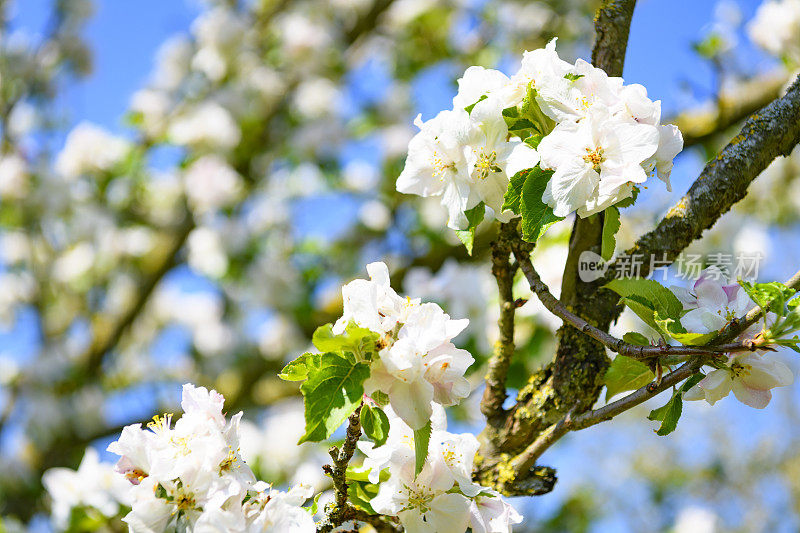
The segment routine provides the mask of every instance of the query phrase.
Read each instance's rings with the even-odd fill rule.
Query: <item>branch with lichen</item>
[[[652,257],[672,261],[692,242],[697,239],[737,202],[744,198],[751,183],[776,157],[789,154],[800,141],[800,78],[795,80],[785,94],[748,118],[739,133],[705,168],[686,194],[666,215],[652,231],[642,236],[625,255],[629,258],[636,253],[648,260]],[[648,261],[643,261],[643,275],[649,273],[650,266]],[[624,259],[617,258],[617,264]]]
[[[481,403],[481,411],[490,422],[503,414],[503,404],[506,399],[506,381],[509,367],[515,350],[514,339],[516,301],[513,296],[513,284],[518,265],[511,262],[512,246],[521,246],[517,229],[518,220],[507,223],[501,223],[498,238],[491,244],[492,271],[498,286],[500,301],[500,316],[498,320],[498,327],[500,335],[488,364],[488,370],[485,378],[486,386]]]
[[[560,420],[545,431],[522,452],[508,462],[510,469],[516,477],[525,477],[536,471],[534,467],[539,457],[551,446],[568,432],[584,429],[608,420],[648,400],[696,373],[703,364],[704,358],[700,357],[687,362],[675,370],[665,375],[659,383],[651,383],[616,401],[597,409],[589,410],[575,417],[576,408],[572,409]]]

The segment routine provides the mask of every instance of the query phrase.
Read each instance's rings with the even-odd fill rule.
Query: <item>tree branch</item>
[[[521,453],[509,462],[515,476],[525,476],[534,466],[537,459],[553,444],[568,432],[587,428],[608,420],[648,400],[696,373],[702,365],[704,358],[698,358],[692,361],[687,362],[677,369],[663,377],[660,384],[651,383],[616,401],[597,409],[586,412],[578,416],[574,416],[574,408],[562,419],[542,434]]]
[[[511,264],[510,259],[512,242],[519,239],[516,227],[519,221],[515,221],[501,224],[498,237],[492,244],[492,272],[497,282],[500,299],[500,316],[498,320],[498,328],[501,335],[494,348],[494,352],[489,361],[487,374],[485,379],[486,385],[481,404],[481,411],[487,418],[491,419],[503,414],[503,404],[506,399],[506,380],[509,367],[515,350],[514,339],[514,326],[516,305],[513,296],[513,281],[517,268],[517,264]]]
[[[634,345],[616,337],[603,330],[593,326],[580,317],[570,312],[564,304],[554,297],[545,283],[541,279],[531,263],[529,255],[524,251],[515,251],[515,255],[518,259],[520,266],[528,281],[532,291],[536,293],[543,305],[551,312],[560,318],[567,324],[582,332],[601,343],[610,350],[624,356],[638,360],[656,359],[660,357],[669,355],[680,356],[689,356],[751,351],[764,348],[768,345],[748,341],[721,344],[717,342],[711,345],[697,346],[673,346],[669,345],[653,346]],[[755,316],[754,323],[760,313],[760,309],[755,309]],[[748,319],[744,318],[741,324],[745,324]],[[737,330],[742,332],[747,326]]]
[[[718,218],[744,197],[750,184],[776,157],[789,154],[794,146],[800,141],[800,79],[795,79],[785,95],[749,117],[738,134],[715,159],[708,163],[703,171],[684,197],[668,212],[655,229],[639,238],[635,246],[625,254],[629,257],[638,254],[645,259],[656,258],[660,260],[674,261],[678,254],[715,223]],[[642,276],[646,276],[650,270],[649,261],[644,261]],[[618,259],[608,272],[613,272],[622,259]]]
[[[322,469],[331,477],[334,487],[335,499],[328,509],[325,518],[317,525],[317,531],[321,533],[328,533],[347,520],[348,498],[348,485],[346,477],[346,473],[349,462],[354,454],[361,432],[360,416],[361,406],[360,404],[350,416],[345,439],[341,449],[334,446],[330,448],[329,452],[334,466],[326,465]]]
[[[597,13],[595,19],[595,29],[596,37],[592,53],[592,64],[606,71],[609,76],[622,76],[630,26],[636,0],[607,0]]]

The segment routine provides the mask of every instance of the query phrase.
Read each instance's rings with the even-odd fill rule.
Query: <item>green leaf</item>
[[[635,297],[639,303],[646,304],[662,318],[670,318],[679,320],[683,312],[683,306],[674,294],[656,281],[639,278],[622,278],[613,280],[604,287],[615,292],[624,298]]]
[[[313,516],[314,515],[318,512],[318,501],[322,494],[322,492],[315,494],[312,503],[309,507],[305,507],[303,508]]]
[[[659,436],[664,436],[674,431],[682,413],[682,400],[683,394],[705,377],[702,373],[696,373],[687,379],[681,387],[675,391],[670,400],[662,407],[652,410],[648,417],[649,420],[660,421],[661,425],[656,432]]]
[[[564,75],[564,78],[571,81],[574,81],[583,77],[584,75],[582,74],[568,73]]]
[[[468,228],[465,230],[456,230],[456,234],[464,245],[469,255],[472,255],[475,230],[483,219],[485,214],[485,204],[481,202],[473,208],[466,211],[464,213],[468,221]]]
[[[488,98],[487,95],[482,95],[476,102],[472,104],[467,106],[464,108],[466,112],[471,113],[471,112],[477,104],[478,103]]]
[[[623,341],[629,344],[644,346],[647,346],[651,344],[649,339],[641,333],[635,332],[627,332],[623,337]]]
[[[308,352],[299,356],[295,359],[287,364],[278,375],[281,379],[288,381],[302,381],[308,378],[308,373],[319,367],[321,354]]]
[[[717,332],[705,333],[695,333],[689,332],[677,321],[671,318],[661,319],[656,313],[655,321],[658,325],[660,330],[675,340],[684,345],[689,346],[701,346],[709,343],[717,336]]]
[[[502,211],[510,210],[517,214],[520,212],[520,202],[523,186],[530,171],[528,168],[519,172],[510,178],[508,188],[504,196],[504,202],[501,208]]]
[[[350,352],[356,355],[356,358],[369,360],[377,350],[376,344],[381,336],[365,328],[361,328],[351,321],[345,328],[345,332],[340,335],[335,335],[332,331],[332,324],[329,323],[319,327],[315,331],[312,337],[312,342],[316,348],[322,352],[330,352],[339,353]]]
[[[378,494],[379,486],[368,482],[369,481],[351,481],[348,485],[348,499],[351,504],[360,509],[370,514],[376,514],[370,503],[371,498],[372,499]]]
[[[522,217],[522,238],[529,242],[535,243],[553,223],[564,219],[555,215],[551,207],[542,201],[542,196],[549,180],[553,176],[553,171],[543,170],[538,165],[528,173],[522,188],[519,213]]]
[[[530,83],[526,95],[519,107],[519,116],[526,118],[531,121],[534,130],[544,136],[550,133],[555,126],[555,122],[543,113],[539,104],[536,99],[537,93],[535,88]]]
[[[643,298],[636,296],[622,297],[620,301],[632,311],[649,326],[659,332],[659,327],[655,320],[655,312],[652,308],[651,303]]]
[[[601,256],[604,261],[610,260],[614,253],[616,245],[616,240],[615,236],[620,228],[620,215],[619,210],[615,207],[608,207],[604,213],[604,221],[602,233]]]
[[[365,482],[369,480],[369,475],[372,469],[362,466],[364,465],[358,466],[348,465],[346,472],[346,477],[348,480],[359,481],[363,481]],[[382,482],[388,480],[390,476],[388,468],[381,470],[379,477],[379,481]]]
[[[625,391],[638,389],[653,381],[655,377],[653,373],[647,365],[634,359],[624,356],[618,355],[612,362],[604,377],[604,382],[606,386],[606,401],[617,394]]]
[[[308,378],[301,386],[305,407],[306,432],[300,440],[298,444],[308,441],[320,441],[328,438],[355,410],[361,401],[363,393],[363,384],[370,374],[370,369],[367,364],[356,362],[350,353],[340,354],[328,352],[320,355],[320,365],[308,373]]]
[[[796,291],[780,282],[758,283],[751,283],[740,280],[739,283],[744,290],[757,305],[763,310],[770,306],[770,311],[774,312],[780,316],[786,316],[786,301],[792,297]]]
[[[682,413],[682,391],[677,391],[665,405],[659,408],[652,410],[648,416],[649,420],[658,421],[662,422],[658,430],[656,430],[657,435],[664,436],[672,432],[676,429],[678,421]]]
[[[680,389],[680,393],[685,393],[705,377],[705,375],[699,372],[694,374],[686,380]]]
[[[389,419],[382,409],[365,404],[362,408],[361,413],[361,423],[366,437],[373,441],[376,447],[382,446],[387,440],[389,429]]]
[[[375,390],[370,396],[375,403],[382,407],[389,404],[389,395],[379,390]]]
[[[423,468],[427,458],[430,438],[431,434],[431,420],[422,428],[414,431],[415,459],[415,476],[419,474]]]
[[[632,192],[631,196],[620,201],[614,205],[618,208],[625,208],[634,205],[640,191],[639,186],[635,186],[632,188]]]
[[[538,146],[543,138],[543,134],[533,134],[526,138],[524,142],[534,149],[538,149]]]

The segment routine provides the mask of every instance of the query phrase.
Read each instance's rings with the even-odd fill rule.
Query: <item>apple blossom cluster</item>
[[[315,528],[312,515],[300,506],[312,495],[312,488],[299,486],[285,493],[273,489],[264,482],[258,482],[239,452],[239,428],[242,412],[227,420],[222,412],[224,397],[215,391],[187,384],[183,386],[182,407],[185,413],[172,425],[172,415],[157,416],[145,429],[139,424],[125,427],[118,440],[109,445],[108,450],[121,456],[114,469],[129,482],[128,499],[132,510],[123,519],[133,532],[163,532],[180,530],[205,531],[314,532]]]
[[[503,201],[511,179],[521,171],[537,168],[553,173],[538,200],[549,206],[556,217],[564,217],[575,211],[581,217],[587,217],[633,196],[638,186],[655,174],[669,186],[674,157],[683,149],[682,135],[675,125],[661,125],[661,102],[649,100],[645,87],[637,84],[624,85],[622,78],[610,76],[580,58],[572,65],[559,58],[553,40],[543,49],[524,53],[520,70],[510,78],[499,71],[473,66],[458,80],[459,88],[452,107],[424,123],[419,116],[414,123],[421,129],[410,142],[406,165],[396,183],[397,191],[424,196],[439,196],[449,215],[449,227],[465,231],[472,223],[467,213],[482,202],[491,209],[496,219],[506,221],[519,213]]]
[[[378,391],[388,395],[390,405],[401,419],[415,430],[426,425],[432,414],[431,402],[446,406],[453,406],[470,393],[470,386],[463,373],[475,360],[466,350],[458,348],[450,341],[467,327],[469,319],[453,320],[437,304],[400,296],[391,288],[388,268],[383,262],[367,264],[370,280],[357,279],[342,287],[343,314],[333,327],[333,334],[343,334],[348,324],[353,323],[379,335],[377,359],[372,362],[369,378],[363,383],[366,395]]]
[[[388,469],[389,479],[381,482],[378,494],[369,502],[376,513],[397,516],[407,533],[463,533],[469,526],[474,533],[510,533],[513,524],[522,522],[522,516],[497,493],[472,481],[473,462],[479,446],[477,439],[471,434],[454,434],[446,431],[447,422],[444,410],[439,404],[432,403],[431,431],[427,458],[420,472],[415,475],[415,432],[389,407],[384,408],[391,425],[386,442],[381,447],[364,441],[358,443],[359,448],[366,456],[363,465],[372,483],[378,483],[382,473]]]
[[[717,401],[727,396],[732,391],[738,400],[747,405],[760,409],[766,407],[770,401],[772,388],[791,385],[793,381],[793,375],[790,369],[770,351],[759,351],[752,353],[729,353],[726,360],[708,374],[684,394],[685,400],[705,400],[712,405]],[[723,274],[714,266],[703,272],[690,291],[681,287],[671,287],[672,292],[676,295],[688,312],[681,319],[682,326],[689,331],[699,333],[711,333],[719,331],[735,319],[742,317],[757,305],[740,284],[725,284]],[[748,339],[759,333],[760,327],[756,324],[741,334],[739,340]],[[768,313],[766,322],[775,322],[774,313]]]

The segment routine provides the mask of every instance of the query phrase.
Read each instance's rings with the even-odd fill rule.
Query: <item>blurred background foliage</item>
[[[237,0],[117,3],[109,0],[2,0],[0,14],[0,531],[50,531],[51,497],[42,489],[41,474],[51,467],[77,467],[88,446],[101,452],[123,426],[175,410],[182,382],[213,387],[225,395],[227,412],[245,411],[243,450],[259,474],[277,484],[303,480],[324,489],[324,451],[311,444],[295,445],[303,423],[295,385],[276,378],[284,362],[307,348],[313,329],[340,316],[340,285],[363,274],[366,262],[383,259],[390,265],[395,288],[438,302],[455,318],[470,317],[471,327],[457,339],[478,360],[472,369],[476,398],[451,411],[457,428],[481,431],[478,407],[484,363],[496,336],[496,291],[486,254],[496,227],[482,225],[471,258],[445,225],[445,213],[436,200],[402,196],[394,191],[417,112],[427,119],[449,106],[460,74],[470,64],[514,71],[522,53],[558,37],[559,54],[567,60],[590,56],[595,0]],[[756,412],[729,399],[713,409],[692,403],[676,435],[656,438],[641,408],[610,424],[571,436],[543,460],[558,469],[560,480],[553,494],[516,503],[527,517],[522,530],[564,532],[607,531],[796,531],[800,525],[798,387],[779,391],[767,412]],[[640,0],[633,22],[625,80],[644,84],[683,129],[688,147],[676,162],[673,193],[651,187],[623,217],[622,245],[649,229],[695,178],[704,164],[733,134],[740,119],[775,97],[796,66],[795,57],[773,58],[754,47],[744,28],[759,4],[754,0],[707,2]],[[777,162],[757,180],[749,197],[695,245],[694,253],[761,252],[763,279],[784,279],[799,264],[800,153]],[[556,320],[533,300],[520,309],[513,387],[522,387],[530,371],[551,358]],[[571,223],[556,225],[536,250],[534,261],[548,284],[557,292]],[[72,509],[72,531],[117,530],[121,523],[98,519],[96,509]],[[622,332],[645,327],[625,314],[615,328]],[[155,53],[147,43],[171,34]],[[530,296],[520,281],[518,296]]]

